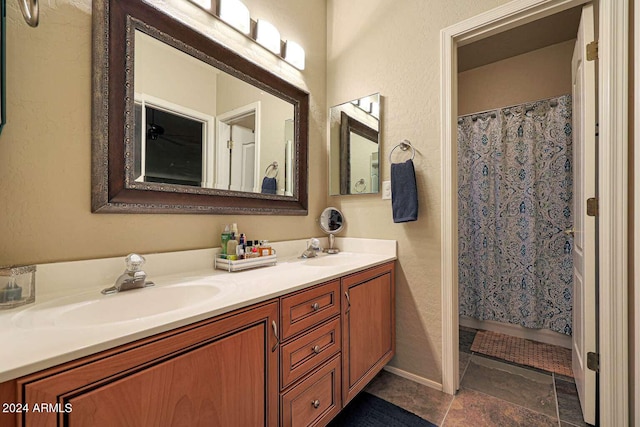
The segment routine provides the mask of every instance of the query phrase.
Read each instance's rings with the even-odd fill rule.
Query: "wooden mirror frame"
[[[92,212],[107,213],[172,213],[308,215],[308,142],[309,94],[170,16],[140,0],[93,0],[93,99],[92,124]],[[292,104],[294,108],[294,196],[287,196],[222,190],[157,183],[141,183],[130,180],[126,173],[132,164],[134,116],[133,53],[135,33],[134,29],[141,30],[227,73]]]

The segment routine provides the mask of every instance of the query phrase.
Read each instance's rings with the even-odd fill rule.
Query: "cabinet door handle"
[[[315,407],[315,409],[319,408],[320,405],[320,401],[316,399],[317,400],[312,401],[311,403],[314,409]]]
[[[272,321],[272,326],[274,335],[276,339],[276,342],[271,350],[273,352],[275,351],[279,344],[279,339],[277,329],[277,325],[275,321]]]
[[[312,307],[313,311],[315,311],[319,310],[320,306],[319,303],[315,302],[315,303],[311,305],[311,309]]]
[[[312,349],[312,350],[315,354],[319,354],[321,350],[320,351],[320,347],[319,345],[315,345]]]
[[[347,313],[350,309],[351,304],[350,302],[350,298],[348,292],[349,291],[345,291],[345,295],[347,302],[348,305],[346,311]]]

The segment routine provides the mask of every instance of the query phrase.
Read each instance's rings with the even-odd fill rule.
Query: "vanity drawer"
[[[311,288],[281,299],[282,327],[282,340],[285,340],[292,336],[328,319],[340,313],[340,280],[335,280],[322,285]]]
[[[341,345],[341,335],[340,318],[336,317],[331,320],[315,328],[310,332],[299,337],[282,346],[281,351],[281,388],[283,389],[340,351]]]
[[[338,414],[341,408],[340,386],[341,382],[340,356],[337,355],[311,375],[299,383],[290,390],[282,395],[281,402],[282,427],[324,426],[334,417]]]

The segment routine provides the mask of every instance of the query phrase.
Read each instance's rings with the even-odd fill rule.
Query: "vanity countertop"
[[[216,249],[163,254],[145,255],[147,262],[145,269],[150,279],[156,284],[155,288],[137,289],[114,295],[101,296],[100,290],[111,285],[111,276],[117,277],[122,271],[122,258],[42,265],[37,266],[44,279],[36,275],[37,285],[36,303],[0,313],[0,341],[3,349],[0,353],[0,383],[82,357],[245,307],[396,259],[396,241],[384,240],[337,238],[337,246],[346,251],[336,255],[323,255],[306,260],[297,258],[307,241],[273,243],[278,252],[278,263],[273,266],[231,273],[212,269]],[[220,292],[214,299],[140,318],[134,312],[124,321],[87,324],[80,321],[64,323],[38,323],[36,319],[45,317],[50,306],[59,307],[59,301],[73,300],[76,305],[85,297],[91,299],[119,297],[126,298],[129,293],[141,301],[140,308],[144,311],[144,293],[151,289],[183,287],[188,293],[214,285]],[[71,286],[65,278],[86,277],[87,271],[95,272],[93,280],[86,280],[83,287]],[[167,265],[180,265],[184,272],[172,271]],[[203,268],[203,263],[210,265]]]

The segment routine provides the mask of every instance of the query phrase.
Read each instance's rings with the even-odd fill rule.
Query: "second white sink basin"
[[[347,252],[341,252],[337,254],[321,254],[316,257],[310,258],[304,260],[303,264],[310,266],[322,266],[326,267],[341,266],[352,264],[357,262],[363,257],[359,254]]]
[[[54,327],[69,328],[79,328],[112,324],[140,320],[195,306],[210,303],[230,293],[235,286],[231,283],[223,286],[212,284],[192,284],[151,287],[132,290],[110,295],[103,295],[98,292],[85,293],[63,298],[32,306],[20,312],[13,317],[13,322],[16,326],[24,328]]]

